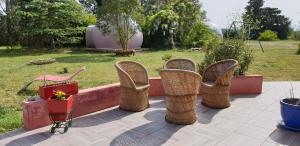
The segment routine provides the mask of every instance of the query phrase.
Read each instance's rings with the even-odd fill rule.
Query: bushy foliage
[[[146,23],[143,27],[144,37],[145,35],[144,42],[144,46],[148,47],[161,48],[173,48],[177,46],[183,46],[187,36],[192,28],[197,24],[203,21],[205,17],[205,12],[201,8],[201,3],[197,0],[167,0],[163,1],[159,0],[150,0],[143,2],[144,9],[144,13],[146,16]]]
[[[185,40],[187,35],[190,33],[191,29],[194,29],[196,24],[197,25],[198,25],[204,20],[205,16],[205,12],[201,10],[202,5],[201,4],[199,0],[180,0],[174,4],[173,8],[175,13],[177,13],[179,17],[178,24],[178,34],[176,39],[180,44],[178,45],[182,45],[183,44]]]
[[[45,47],[54,48],[60,46],[76,44],[81,44],[84,38],[84,33],[87,26],[94,23],[96,19],[94,15],[88,14],[82,6],[73,0],[66,0],[62,1],[58,0],[33,0],[23,1],[19,0],[16,6],[17,6],[15,13],[19,20],[19,25],[22,39],[21,37],[20,41],[21,45],[31,47]]]
[[[197,24],[191,29],[184,42],[184,45],[189,48],[192,47],[202,47],[207,48],[210,43],[216,42],[217,38],[215,34],[211,31],[209,30],[208,25],[207,27],[204,23],[201,23]]]
[[[100,19],[99,22],[99,26],[104,33],[109,33],[115,30],[117,32],[120,45],[121,45],[123,50],[125,50],[129,49],[128,46],[128,42],[139,29],[139,25],[143,24],[142,8],[141,5],[140,0],[102,0],[102,4],[100,8],[99,7],[98,15]]]
[[[175,46],[174,37],[177,33],[178,21],[179,17],[173,10],[169,8],[165,8],[165,9],[160,11],[154,15],[149,17],[147,17],[147,23],[144,27],[144,29],[148,35],[146,38],[152,47],[157,48],[161,47],[168,48],[174,48]]]
[[[258,38],[260,33],[265,31],[266,30],[271,30],[278,33],[277,34],[279,39],[287,39],[289,35],[290,29],[289,29],[291,22],[286,16],[282,15],[282,11],[277,8],[263,7],[264,3],[264,0],[249,0],[248,5],[246,8],[246,11],[243,16],[243,21],[246,23],[250,23],[251,25],[251,39],[256,39]]]
[[[227,28],[229,29],[223,29],[222,31],[224,35],[224,37],[229,39],[230,38],[238,38],[240,36],[239,31],[238,31],[231,29]]]
[[[273,41],[278,40],[278,37],[276,32],[269,30],[267,30],[262,33],[260,33],[260,38],[259,36],[258,40],[263,41]]]
[[[7,0],[2,2],[3,5],[5,2],[5,7],[2,5],[0,8],[0,31],[1,29],[0,37],[1,39],[0,44],[5,45],[11,46],[11,47],[18,44],[19,37],[19,33],[18,20],[16,16],[15,18],[15,9],[16,1],[14,0]]]
[[[6,32],[3,30],[6,30],[6,20],[5,16],[1,15],[0,16],[0,30],[2,30],[2,32],[0,34],[0,47],[2,45],[6,45],[7,39],[6,41],[7,36],[6,38]]]
[[[78,0],[86,9],[87,11],[91,13],[96,14],[98,3],[96,0]]]
[[[212,48],[209,50],[207,50],[204,60],[201,64],[198,64],[199,69],[199,73],[202,74],[205,68],[209,66],[210,64],[226,59],[234,59],[238,61],[240,66],[238,70],[237,69],[237,74],[242,75],[247,71],[249,66],[252,62],[253,58],[253,55],[252,50],[250,50],[243,40],[237,40],[227,39],[229,40],[224,40],[223,44],[214,48]]]
[[[166,54],[162,56],[162,60],[166,62],[172,58],[172,55],[170,54]]]

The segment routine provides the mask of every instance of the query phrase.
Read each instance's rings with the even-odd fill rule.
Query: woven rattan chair
[[[196,99],[199,89],[201,80],[201,76],[195,72],[175,69],[163,69],[165,70],[161,70],[160,74],[162,78],[162,82],[163,86],[166,96],[166,106],[167,110],[165,118],[167,122],[186,125],[187,124],[192,124],[197,120],[196,111]]]
[[[119,61],[121,62],[117,62],[115,66],[118,72],[119,80],[120,78],[121,92],[121,98],[120,109],[122,109],[128,111],[137,112],[142,111],[148,107],[149,107],[148,94],[149,84],[148,75],[146,69],[140,64],[135,62],[129,61]]]
[[[202,96],[202,104],[212,108],[226,108],[230,106],[229,92],[230,90],[230,81],[234,74],[234,69],[238,66],[238,62],[235,60],[230,59],[226,60],[220,61],[209,66],[204,72],[202,77],[203,77],[202,87],[201,88],[204,94]]]
[[[184,58],[180,59],[172,59],[166,62],[164,66],[165,69],[180,69],[185,70],[194,71],[196,70],[196,66],[194,62],[192,60],[188,59],[183,59]]]

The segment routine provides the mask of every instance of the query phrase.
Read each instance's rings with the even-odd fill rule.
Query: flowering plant
[[[65,93],[61,91],[54,91],[54,93],[55,99],[60,100],[65,100],[66,98],[66,93]]]

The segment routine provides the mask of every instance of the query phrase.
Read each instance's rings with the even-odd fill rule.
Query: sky
[[[240,14],[243,12],[249,0],[199,0],[202,2],[204,11],[207,11],[207,16],[209,20],[217,24],[218,26],[222,28],[226,28],[228,26],[231,19],[233,15]],[[298,29],[300,29],[300,0],[265,0],[265,4],[264,7],[275,7],[280,9],[285,16],[289,17],[292,21],[292,27]]]

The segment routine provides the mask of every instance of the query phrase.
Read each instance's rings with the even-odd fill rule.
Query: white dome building
[[[209,27],[209,29],[215,33],[219,38],[223,38],[223,33],[221,28],[216,24],[212,22],[208,21],[204,23]]]
[[[91,25],[87,27],[86,34],[86,46],[89,48],[95,48],[101,50],[106,50],[106,51],[118,49],[122,48],[119,42],[118,41],[118,34],[115,32],[114,31],[110,33],[104,34],[103,33],[100,29],[100,28],[95,25]],[[143,41],[143,33],[140,31],[138,31],[131,39],[128,43],[128,47],[131,49],[136,49],[141,48]]]

